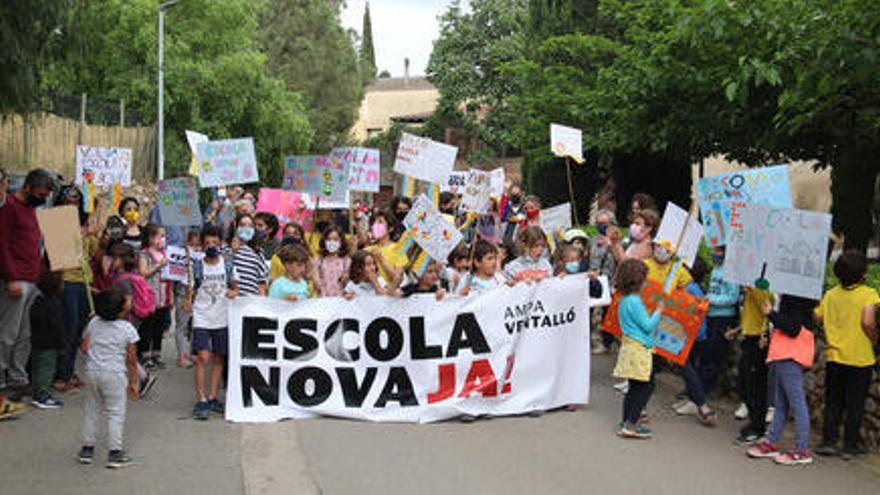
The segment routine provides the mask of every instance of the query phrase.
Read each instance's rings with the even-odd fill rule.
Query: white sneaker
[[[684,416],[691,415],[696,415],[698,411],[698,408],[696,404],[689,400],[679,407],[675,409],[676,414]]]
[[[624,380],[624,381],[619,382],[613,386],[614,389],[619,392],[623,394],[625,394],[629,391],[629,386],[628,381]]]
[[[685,405],[686,403],[690,402],[690,400],[686,398],[674,402],[670,407],[674,411]]]
[[[768,407],[767,412],[765,418],[765,422],[769,424],[770,423],[772,423],[774,416],[775,408],[773,407]]]
[[[610,349],[607,348],[607,347],[600,343],[594,343],[591,352],[594,355],[606,355],[610,353]]]
[[[745,403],[741,403],[737,409],[734,413],[734,418],[737,420],[744,420],[748,418],[748,408]]]

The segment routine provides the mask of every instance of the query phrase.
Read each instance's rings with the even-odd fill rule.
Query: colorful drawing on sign
[[[168,259],[168,264],[162,270],[161,275],[161,279],[167,281],[186,283],[188,279],[189,263],[189,259],[186,248],[174,246],[168,246],[166,249],[166,255]]]
[[[487,214],[490,201],[491,185],[491,177],[489,173],[478,170],[472,169],[468,173],[468,177],[465,186],[461,202],[461,209],[467,212],[479,214]]]
[[[648,280],[640,295],[649,312],[652,312],[660,300],[664,301],[666,308],[662,314],[660,323],[654,332],[655,350],[657,354],[678,365],[684,365],[708,310],[708,301],[697,298],[682,290],[677,290],[665,295],[661,284]],[[603,330],[617,336],[622,334],[618,314],[620,295],[615,293],[602,325]]]
[[[551,144],[551,151],[555,156],[572,158],[578,163],[583,163],[582,144],[582,130],[557,124],[550,124]]]
[[[307,193],[315,197],[319,208],[332,209],[347,208],[349,204],[349,191],[347,187],[347,163],[338,157],[318,155],[287,156],[284,170],[283,189]]]
[[[131,185],[132,152],[130,148],[98,147],[77,145],[76,150],[76,181],[77,185],[92,184],[99,186],[112,186],[115,182],[127,187]]]
[[[765,205],[750,205],[741,212],[741,226],[729,236],[725,259],[725,278],[733,282],[752,287],[769,283],[769,290],[779,293],[794,295],[817,300],[821,298],[825,275],[828,244],[832,218],[829,214],[789,208],[782,208]]]
[[[198,226],[202,224],[201,213],[198,200],[198,189],[195,179],[190,177],[158,181],[158,206],[163,225],[184,226]]]
[[[468,176],[468,171],[453,171],[440,183],[440,192],[449,192],[456,195],[463,194],[464,189]]]
[[[344,148],[334,148],[330,154],[331,159],[341,160],[347,164],[348,170],[348,189],[351,191],[378,192],[380,185],[380,153],[378,149],[351,147]]]
[[[249,137],[236,139],[204,142],[197,144],[197,153],[199,164],[199,180],[202,188],[259,182],[258,170],[254,147],[253,139]]]
[[[663,216],[660,227],[654,240],[659,241],[664,240],[676,247],[676,253],[688,266],[692,267],[697,255],[704,232],[703,227],[697,219],[690,216],[688,212],[669,201]]]
[[[503,195],[504,191],[505,173],[504,168],[496,168],[490,172],[491,183],[490,184],[490,197],[494,199],[500,199]]]
[[[278,217],[281,224],[296,223],[302,225],[305,229],[310,230],[312,221],[312,211],[314,207],[314,202],[308,194],[298,192],[279,189],[267,188],[261,188],[259,192],[258,203],[256,209],[257,212],[265,212],[274,214]]]
[[[420,195],[416,200],[412,208],[404,220],[404,225],[413,236],[416,243],[433,258],[437,260],[445,260],[456,246],[462,241],[463,237],[457,228],[445,219],[426,196]]]
[[[780,165],[766,168],[758,168],[700,179],[697,184],[697,194],[703,224],[707,241],[713,246],[725,245],[731,229],[739,229],[739,212],[747,205],[762,204],[787,208],[792,208],[792,202],[787,165]]]
[[[427,182],[441,184],[444,180],[453,170],[458,148],[407,133],[402,133],[394,165],[394,172]]]
[[[550,235],[564,232],[572,227],[571,206],[570,202],[542,210],[540,214],[542,229]]]

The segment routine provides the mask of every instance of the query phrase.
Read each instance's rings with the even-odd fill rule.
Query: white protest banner
[[[408,231],[412,232],[415,242],[435,260],[445,260],[456,246],[462,242],[463,235],[457,228],[443,217],[426,196],[420,195],[416,200],[403,222]]]
[[[35,210],[44,245],[49,258],[50,267],[53,271],[82,268],[83,264],[82,235],[79,220],[79,214],[76,206],[70,205],[54,208],[42,208]],[[13,235],[11,232],[4,235]]]
[[[198,201],[198,189],[194,177],[182,177],[160,181],[157,186],[159,212],[163,225],[180,226],[201,226],[202,222],[200,207]]]
[[[551,279],[535,285],[503,286],[473,297],[450,297],[438,302],[432,293],[403,299],[384,297],[310,299],[295,303],[256,297],[234,299],[229,308],[229,377],[225,419],[240,422],[266,422],[323,415],[374,421],[427,423],[463,415],[511,415],[588,402],[590,377],[589,326],[585,275]]]
[[[254,147],[253,138],[244,138],[204,142],[197,144],[197,154],[199,165],[199,180],[202,188],[259,182],[258,170]]]
[[[161,275],[161,279],[166,281],[186,283],[188,279],[188,257],[186,248],[175,246],[166,246],[166,255],[168,259],[168,264],[162,270]]]
[[[655,237],[655,242],[665,240],[675,246],[677,255],[684,261],[687,266],[692,267],[697,255],[704,230],[699,221],[688,214],[688,212],[671,202],[668,202],[662,218],[661,224]]]
[[[100,147],[77,145],[76,150],[76,184],[80,185],[92,183],[98,186],[112,186],[117,183],[126,187],[131,185],[132,152],[131,148]]]
[[[583,163],[582,142],[582,130],[557,124],[550,124],[551,144],[551,151],[555,156],[564,157],[570,157],[579,163]]]
[[[468,177],[465,185],[460,208],[464,211],[479,214],[487,214],[490,201],[491,185],[491,178],[490,173],[474,169],[471,169],[468,173]]]
[[[750,205],[741,211],[741,228],[730,232],[725,259],[725,279],[751,287],[769,284],[769,291],[819,300],[822,296],[829,237],[831,230],[831,214],[762,205]]]
[[[547,234],[552,235],[558,232],[564,232],[572,227],[571,208],[571,203],[565,203],[553,207],[541,210],[540,215],[542,228]]]
[[[402,133],[394,165],[394,172],[428,182],[441,184],[446,177],[452,172],[457,154],[459,148],[407,133]]]
[[[496,168],[490,172],[490,198],[499,199],[503,196],[504,192],[505,172],[504,168]]]
[[[186,130],[185,134],[189,148],[190,148],[192,157],[188,173],[192,176],[198,176],[198,165],[197,148],[200,143],[204,143],[210,141],[208,136],[199,132]]]
[[[348,189],[351,191],[378,192],[380,187],[380,152],[378,149],[355,147],[344,147],[331,150],[330,157],[345,162],[348,167]]]
[[[453,194],[462,194],[467,181],[468,173],[467,171],[453,171],[440,183],[440,192],[449,192]]]

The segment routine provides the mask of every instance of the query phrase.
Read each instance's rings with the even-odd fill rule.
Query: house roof
[[[377,79],[367,87],[367,92],[380,92],[403,91],[423,91],[436,90],[436,87],[432,84],[424,77],[412,77],[408,78],[400,77],[394,78],[385,78]]]

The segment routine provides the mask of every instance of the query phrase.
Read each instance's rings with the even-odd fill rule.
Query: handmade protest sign
[[[551,144],[551,151],[555,156],[572,158],[578,163],[583,163],[582,142],[582,130],[557,124],[550,124]]]
[[[471,169],[468,173],[468,177],[465,186],[461,202],[461,209],[467,212],[479,214],[487,214],[490,201],[491,185],[491,177],[489,173],[474,169]]]
[[[688,212],[671,202],[668,202],[660,226],[654,239],[656,241],[667,241],[676,247],[676,253],[688,266],[692,267],[698,253],[704,230],[699,221],[688,214]]]
[[[550,208],[544,209],[540,213],[542,228],[545,232],[551,235],[557,233],[564,232],[572,227],[571,208],[571,203],[565,203]]]
[[[829,237],[831,230],[831,214],[762,205],[750,205],[741,211],[740,227],[730,233],[725,258],[725,279],[747,286],[757,287],[762,279],[769,283],[769,290],[780,293],[794,295],[818,300],[822,297]]]
[[[314,201],[309,195],[301,192],[270,188],[261,188],[259,192],[258,201],[256,208],[256,212],[264,212],[271,213],[277,216],[281,224],[287,224],[293,222],[297,223],[306,228],[311,225],[312,211],[314,207]]]
[[[408,231],[412,233],[414,241],[435,260],[446,260],[453,249],[462,241],[463,237],[460,231],[443,217],[426,196],[420,195],[416,200],[403,222]]]
[[[725,245],[730,229],[737,229],[739,212],[747,205],[762,204],[788,208],[792,208],[792,202],[788,170],[786,164],[762,168],[757,168],[699,179],[696,190],[707,241],[713,246]]]
[[[589,312],[586,303],[586,281],[584,275],[549,280],[536,285],[503,286],[472,297],[451,297],[439,302],[432,294],[401,299],[388,297],[330,298],[310,299],[292,304],[283,301],[254,297],[233,299],[229,309],[229,378],[225,419],[238,422],[266,422],[323,415],[373,421],[425,423],[456,417],[464,414],[501,416],[589,402]]]
[[[377,149],[354,147],[347,147],[343,148],[334,148],[330,154],[331,159],[336,159],[345,162],[348,169],[348,189],[351,191],[378,192],[380,185],[380,151]]]
[[[347,163],[338,156],[310,155],[287,156],[284,169],[283,189],[307,193],[314,197],[320,209],[348,208],[350,195],[347,186]]]
[[[661,299],[666,307],[661,316],[661,320],[654,332],[655,352],[675,364],[684,365],[708,310],[708,301],[696,297],[681,289],[664,293],[662,285],[649,279],[639,295],[651,314]],[[622,334],[618,314],[620,295],[615,293],[602,325],[603,330],[617,336]]]
[[[93,184],[97,186],[112,186],[117,183],[123,186],[131,186],[132,152],[131,148],[101,147],[78,145],[76,149],[76,184],[80,185],[87,184]]]
[[[42,208],[35,210],[44,245],[49,258],[50,266],[52,271],[82,268],[83,264],[82,235],[80,230],[79,213],[76,206],[70,205],[54,208]],[[4,235],[14,235],[12,232]]]
[[[189,257],[185,248],[174,246],[166,246],[166,255],[168,259],[168,264],[162,269],[161,276],[162,280],[174,282],[187,283],[188,279],[188,275]]]
[[[505,172],[504,168],[496,168],[490,172],[490,198],[499,199],[503,196],[504,192]]]
[[[457,154],[458,148],[407,133],[402,133],[394,165],[394,172],[428,182],[441,184],[446,177],[452,172]]]
[[[466,184],[468,176],[468,171],[452,171],[440,184],[440,192],[449,192],[453,194],[463,194],[464,188]]]
[[[199,180],[202,188],[259,182],[258,170],[254,147],[253,138],[244,138],[197,143],[197,155],[199,163]]]
[[[159,212],[164,225],[181,226],[200,226],[202,222],[201,213],[198,198],[198,189],[194,177],[183,177],[159,181],[157,188]]]
[[[198,158],[197,153],[197,148],[199,144],[209,142],[210,140],[208,136],[199,132],[186,130],[185,134],[189,148],[190,148],[192,157],[188,173],[192,176],[198,176],[199,172]]]

